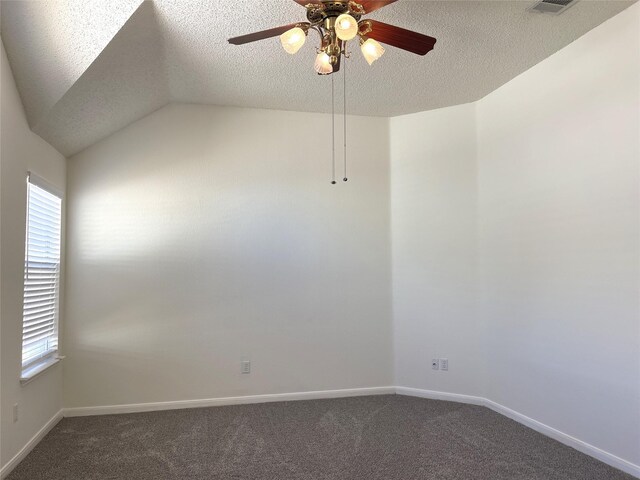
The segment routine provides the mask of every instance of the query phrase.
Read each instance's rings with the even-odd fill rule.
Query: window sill
[[[58,363],[65,357],[61,356],[54,356],[52,357],[46,358],[42,361],[30,366],[26,369],[22,371],[22,374],[20,380],[20,384],[23,386],[27,384],[40,375]]]

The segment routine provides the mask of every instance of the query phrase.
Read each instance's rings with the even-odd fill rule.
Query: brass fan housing
[[[358,21],[365,12],[363,6],[354,1],[349,1],[323,0],[322,4],[311,3],[306,5],[307,11],[307,18],[313,27],[314,26],[324,23],[329,18],[336,18],[341,15],[347,13],[354,17]]]
[[[306,5],[307,13],[307,18],[310,23],[309,28],[315,28],[319,33],[322,40],[321,50],[326,52],[329,55],[331,64],[335,66],[339,64],[340,56],[344,54],[343,43],[337,36],[335,30],[335,22],[338,17],[343,14],[350,14],[358,23],[365,12],[363,6],[352,0],[322,0],[322,3],[310,3]]]

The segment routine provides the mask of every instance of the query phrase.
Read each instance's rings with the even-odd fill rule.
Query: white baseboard
[[[31,451],[55,426],[63,417],[63,410],[60,410],[38,431],[16,455],[0,469],[0,479],[4,479]]]
[[[379,387],[333,390],[300,392],[276,394],[269,394],[233,397],[227,397],[193,400],[117,405],[68,408],[63,409],[64,417],[70,417],[130,413],[208,407],[289,401],[323,399],[390,394],[396,394],[396,387]]]
[[[435,391],[403,387],[396,387],[396,394],[432,399],[449,401],[484,406],[555,440],[635,477],[640,479],[640,466],[632,463],[556,429],[488,399],[481,397]]]
[[[632,463],[617,456],[569,435],[556,429],[490,400],[485,399],[485,405],[496,412],[501,414],[526,426],[577,450],[583,453],[593,457],[609,465],[633,476],[640,478],[640,466]]]
[[[450,401],[460,403],[485,406],[485,399],[481,397],[467,395],[420,389],[405,387],[396,387],[396,394],[438,400]]]

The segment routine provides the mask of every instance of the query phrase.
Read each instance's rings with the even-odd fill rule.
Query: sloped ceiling
[[[227,43],[229,37],[303,20],[306,11],[291,0],[151,0],[54,0],[34,2],[5,0],[1,1],[1,33],[32,129],[68,157],[171,101],[320,112],[330,112],[330,78],[316,76],[312,69],[317,40],[312,32],[305,47],[295,56],[285,54],[276,38],[244,46],[234,46]],[[558,17],[528,12],[534,0],[468,1],[401,0],[371,15],[377,19],[437,37],[436,49],[423,58],[391,47],[380,61],[369,67],[356,49],[346,65],[348,113],[359,115],[392,116],[476,101],[632,4],[637,0],[581,0]],[[337,96],[342,99],[342,75],[335,75]]]
[[[58,0],[20,1],[4,1],[0,3],[2,38],[9,57],[12,69],[18,83],[27,116],[32,126],[67,92],[113,38],[142,2],[142,0],[119,0],[115,2],[100,0],[88,0],[67,2]]]
[[[164,64],[163,36],[160,32],[152,3],[144,2],[130,17],[115,36],[55,105],[32,126],[33,130],[52,144],[63,154],[70,155],[92,144],[107,135],[167,104],[171,99]]]

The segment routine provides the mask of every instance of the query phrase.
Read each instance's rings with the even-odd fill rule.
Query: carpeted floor
[[[631,477],[485,408],[448,402],[389,395],[353,398],[276,403],[63,419],[13,472],[7,480],[152,480],[174,479],[197,480],[397,480],[429,479],[446,480],[531,480],[535,479],[580,480],[627,480]]]

